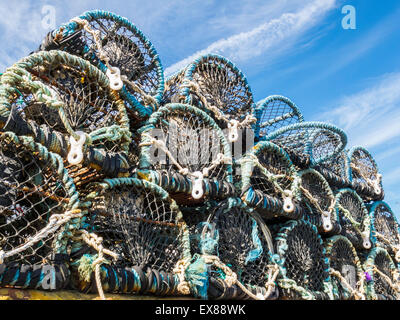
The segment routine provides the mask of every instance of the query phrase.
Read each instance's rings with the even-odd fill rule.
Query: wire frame
[[[110,177],[128,173],[127,155],[131,134],[129,130],[129,122],[124,104],[116,92],[109,89],[109,80],[101,71],[86,61],[80,58],[61,51],[51,51],[33,54],[21,60],[8,69],[1,78],[0,101],[1,126],[6,130],[33,136],[37,142],[44,144],[50,151],[60,154],[72,165],[77,166],[79,161],[78,152],[82,154],[82,161],[83,167],[90,167],[96,171],[100,171]],[[72,138],[78,144],[77,148],[73,146]]]
[[[297,204],[298,197],[299,177],[287,153],[280,147],[270,142],[259,142],[241,161],[241,171],[242,175],[241,182],[242,199],[246,204],[255,209],[262,215],[264,219],[272,219],[281,216],[287,217],[291,219],[298,219],[302,217],[302,210]]]
[[[225,198],[236,193],[233,183],[232,170],[232,157],[230,147],[222,131],[216,124],[213,119],[202,111],[192,106],[183,104],[169,104],[161,108],[150,117],[148,125],[143,128],[141,132],[142,137],[140,154],[139,169],[137,173],[141,178],[152,181],[166,189],[179,204],[189,204],[202,202],[207,198]],[[200,181],[204,196],[197,197],[194,193]],[[197,179],[196,175],[204,177]]]
[[[327,256],[329,260],[331,273],[331,280],[334,292],[335,298],[341,300],[351,300],[358,299],[362,297],[365,298],[365,291],[366,287],[364,271],[358,256],[356,250],[350,241],[344,236],[337,235],[327,239],[324,242]],[[355,293],[356,291],[358,295],[356,298]],[[340,273],[337,276],[336,272]]]
[[[371,222],[371,231],[372,235],[371,237],[372,241],[375,245],[383,248],[389,252],[394,259],[395,263],[400,263],[400,227],[396,217],[394,213],[390,207],[386,202],[382,201],[377,201],[372,204],[369,211]]]
[[[118,255],[118,259],[109,263],[111,267],[102,267],[123,275],[123,269],[129,273],[128,278],[134,278],[129,288],[122,286],[122,282],[112,285],[110,283],[114,276],[109,276],[103,270],[102,279],[104,290],[111,290],[116,293],[158,293],[163,292],[172,294],[176,293],[176,286],[180,282],[176,279],[174,270],[178,262],[182,260],[190,260],[190,254],[189,231],[176,204],[163,189],[149,182],[132,178],[121,178],[117,179],[106,180],[102,183],[94,184],[92,193],[86,198],[90,205],[86,230],[97,235],[103,239],[102,246]],[[89,281],[85,279],[80,271],[93,256],[86,254],[80,257],[76,256],[74,267],[74,284],[80,291],[87,291],[93,289],[94,273]],[[173,287],[165,290],[162,278],[171,277]]]
[[[334,157],[345,149],[347,142],[347,136],[342,130],[335,126],[327,123],[317,122],[303,122],[283,127],[272,133],[263,137],[262,141],[270,141],[284,148],[289,154],[294,163],[301,168],[307,168],[310,166],[315,166],[322,162]]]
[[[354,147],[348,151],[351,169],[349,179],[352,183],[353,188],[364,198],[367,200],[375,200],[373,201],[383,200],[384,194],[382,186],[382,176],[379,172],[378,167],[374,159],[370,153],[365,148],[361,147]]]
[[[63,165],[62,159],[57,155],[50,152],[43,146],[34,142],[31,137],[18,137],[10,132],[0,134],[0,193],[0,253],[1,257],[0,272],[0,286],[48,290],[55,290],[63,288],[69,283],[69,273],[65,265],[68,260],[68,249],[70,245],[70,235],[81,226],[83,214],[80,209],[80,205],[76,188]]]
[[[228,290],[229,286],[225,283],[226,277],[225,270],[215,265],[210,265],[211,269],[209,276],[210,280],[209,297],[215,299],[246,299],[253,298],[251,295],[262,297],[265,299],[274,299],[278,296],[276,290],[267,291],[266,285],[268,281],[268,276],[272,263],[272,256],[274,252],[272,238],[269,229],[260,217],[246,206],[239,198],[230,198],[225,200],[212,210],[206,223],[200,224],[201,229],[200,242],[199,246],[202,254],[218,256],[220,262],[231,269],[237,276],[237,278],[241,285],[236,284]],[[247,290],[245,291],[241,288],[243,285]],[[249,297],[247,291],[251,293]]]
[[[200,57],[194,61],[181,71],[170,77],[167,81],[166,101],[171,102],[175,101],[184,102],[198,107],[212,114],[215,119],[217,119],[215,114],[208,106],[214,106],[229,120],[234,120],[243,121],[248,114],[253,114],[255,110],[255,106],[251,89],[245,76],[231,61],[221,56],[213,54],[209,54]],[[220,125],[226,129],[226,123],[221,122]],[[204,100],[201,98],[205,98],[207,105],[204,105]]]
[[[257,138],[265,136],[270,134],[283,127],[298,123],[304,122],[303,116],[299,109],[289,98],[278,95],[272,95],[260,101],[256,105],[256,112],[257,122],[255,135]]]
[[[314,217],[309,219],[309,221],[314,221],[320,233],[325,235],[340,234],[341,229],[335,207],[335,197],[328,183],[322,175],[317,171],[313,169],[306,169],[298,173],[300,178],[299,189],[301,196],[301,201],[306,203],[307,207],[311,208],[312,213]]]
[[[337,155],[337,156],[326,161],[322,162],[314,168],[321,173],[334,189],[340,189],[352,187],[351,183],[349,179],[351,175],[350,161],[346,151],[343,151]]]
[[[129,105],[129,113],[131,118],[145,119],[156,110],[162,98],[164,87],[164,73],[162,64],[155,48],[141,30],[126,18],[120,16],[110,12],[99,10],[94,10],[86,12],[67,23],[62,25],[47,36],[40,47],[40,50],[60,49],[82,57],[88,60],[106,73],[110,71],[105,59],[109,59],[108,64],[113,68],[118,68],[121,76],[125,76],[126,80],[122,79],[124,86],[120,92],[122,97]],[[94,36],[93,32],[98,34],[98,42]],[[83,25],[88,24],[89,29]]]
[[[374,247],[369,253],[363,266],[369,280],[367,284],[367,295],[370,300],[399,300],[399,295],[398,287],[399,275],[398,271],[389,254],[385,249],[378,247]]]
[[[342,229],[341,234],[345,236],[350,240],[357,250],[368,250],[372,247],[371,238],[371,220],[367,209],[361,197],[352,189],[341,189],[335,196],[335,207]]]
[[[282,277],[278,280],[278,284],[280,291],[280,298],[286,300],[322,300],[333,299],[332,285],[331,282],[329,261],[326,256],[326,252],[321,238],[316,227],[307,221],[301,220],[297,221],[290,221],[280,226],[279,231],[275,234],[274,239],[277,253],[282,261]]]

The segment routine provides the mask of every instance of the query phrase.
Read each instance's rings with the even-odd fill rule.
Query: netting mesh
[[[368,212],[361,198],[357,194],[357,193],[350,189],[345,189],[338,192],[336,196],[336,204],[335,204],[339,220],[342,227],[342,234],[348,238],[357,249],[363,249],[364,247],[363,241],[370,238],[370,221]],[[366,235],[362,234],[366,231]]]
[[[48,90],[61,107],[46,104],[41,98],[40,90],[36,91],[31,89],[34,84],[30,82],[17,84],[14,97],[10,100],[11,106],[15,106],[25,120],[32,120],[39,125],[44,125],[53,130],[69,136],[71,128],[74,132],[82,131],[88,134],[98,130],[118,126],[121,132],[129,129],[125,108],[121,100],[109,89],[107,80],[99,71],[95,71],[88,64],[76,57],[68,56],[57,51],[46,53],[42,52],[29,57],[13,66],[21,69],[31,76],[32,80],[42,83]],[[127,137],[115,141],[105,138],[93,141],[93,147],[104,149],[109,152],[115,152],[127,149]],[[9,83],[3,76],[3,83]],[[12,72],[17,69],[11,69]]]
[[[399,250],[400,242],[399,226],[396,218],[390,207],[386,203],[382,202],[377,202],[371,210],[372,218],[372,225],[373,235],[376,239],[377,244],[383,247],[390,252],[396,255],[398,251]],[[396,261],[398,257],[396,256]]]
[[[350,186],[349,177],[349,159],[346,152],[344,151],[339,154],[339,155],[321,163],[320,163],[316,169],[321,172],[324,176],[330,183],[333,187],[340,188],[344,188]]]
[[[351,179],[354,187],[358,188],[364,197],[365,195],[369,201],[371,199],[376,200],[381,200],[378,198],[382,197],[383,192],[382,188],[381,179],[377,165],[371,154],[365,149],[361,147],[356,147],[349,151],[350,164],[351,170]]]
[[[192,64],[187,67],[186,76],[186,80],[194,82],[198,85],[198,91],[190,90],[190,97],[188,102],[200,107],[207,108],[207,106],[202,105],[199,95],[203,96],[207,101],[210,106],[216,106],[226,117],[242,120],[249,114],[253,112],[253,96],[244,76],[233,64],[233,63],[222,57],[214,55],[208,55],[197,60]]]
[[[280,146],[289,152],[294,161],[298,162],[299,167],[305,168],[310,164],[306,163],[311,161],[311,165],[316,165],[324,161],[333,157],[342,151],[345,147],[347,143],[347,138],[344,132],[335,126],[324,123],[314,122],[304,122],[284,127],[264,137],[263,140],[270,141]]]
[[[314,215],[318,216],[320,221],[318,225],[320,232],[328,231],[327,232],[332,230],[334,225],[336,226],[338,223],[337,215],[334,209],[335,199],[332,191],[327,181],[316,171],[312,169],[309,169],[304,171],[299,172],[300,180],[299,189],[302,196],[302,201],[305,201],[312,210]],[[326,223],[323,219],[323,216],[328,214],[327,219],[329,219],[331,225],[326,227]]]
[[[209,225],[205,226],[202,232],[203,237],[210,227],[214,228],[218,234],[218,241],[216,253],[221,261],[235,272],[240,282],[251,290],[252,287],[255,291],[264,292],[270,266],[271,262],[271,254],[273,253],[272,240],[261,219],[257,219],[242,206],[229,206],[229,200],[219,204],[210,216],[209,221]],[[224,279],[224,274],[223,270],[214,267],[210,275],[211,277]]]
[[[18,250],[26,245],[48,225],[52,216],[63,214],[71,208],[71,185],[66,186],[66,182],[60,162],[57,166],[54,158],[49,158],[48,154],[40,154],[36,148],[32,148],[22,143],[12,134],[4,133],[0,137],[0,250],[11,255],[4,260],[8,263],[14,262],[31,266],[48,263],[52,255],[57,253],[66,254],[66,248],[55,244],[59,240],[58,235],[62,228],[31,244],[21,251]],[[63,252],[55,252],[59,249]],[[15,252],[12,256],[10,252]]]
[[[114,262],[114,266],[123,267],[139,266],[142,270],[151,269],[172,273],[173,269],[178,261],[184,258],[187,253],[188,242],[185,224],[177,207],[169,198],[159,192],[157,187],[149,183],[144,184],[138,180],[131,180],[126,184],[122,183],[107,191],[100,194],[93,203],[93,207],[89,213],[90,217],[90,230],[103,238],[103,246],[119,255],[118,261]]]
[[[330,268],[340,273],[340,277],[332,275],[332,283],[337,292],[338,298],[341,300],[354,299],[353,290],[359,290],[359,282],[363,280],[364,274],[360,264],[360,262],[355,249],[349,241],[345,237],[337,236],[328,240],[326,249],[330,264]]]
[[[157,53],[150,42],[137,27],[124,18],[109,12],[94,10],[85,13],[78,18],[86,20],[91,31],[97,32],[98,40],[82,25],[78,27],[75,22],[71,22],[63,26],[54,32],[54,40],[48,44],[44,43],[41,48],[45,49],[56,43],[62,43],[61,49],[76,54],[77,52],[97,65],[105,62],[105,57],[109,59],[108,62],[111,66],[119,68],[121,75],[126,76],[128,81],[124,84],[128,95],[127,99],[130,103],[134,111],[139,111],[139,117],[141,109],[134,105],[138,102],[143,106],[149,105],[148,96],[153,97],[158,103],[161,98],[162,93],[164,89],[164,82],[162,66]],[[139,89],[134,88],[129,82],[134,83]],[[69,40],[70,34],[78,33]]]
[[[398,275],[396,268],[386,250],[375,250],[371,252],[369,259],[370,260],[367,265],[368,271],[372,276],[373,280],[370,285],[372,285],[373,295],[375,299],[382,300],[397,300],[399,297],[399,293],[394,284],[398,282],[396,278]]]
[[[283,262],[283,266],[286,270],[285,278],[292,280],[300,287],[310,292],[316,296],[325,297],[324,292],[326,291],[325,284],[329,276],[328,270],[329,266],[326,260],[325,251],[320,237],[316,229],[310,224],[304,221],[297,221],[295,222],[290,222],[282,227],[275,237],[276,251],[280,255]],[[291,299],[302,299],[301,292],[297,290],[293,287],[289,289],[281,286],[281,294],[284,298]]]
[[[287,98],[280,96],[271,96],[257,103],[257,112],[258,124],[259,136],[262,137],[274,132],[278,129],[286,126],[300,122],[303,122],[303,116],[297,108],[294,103]]]

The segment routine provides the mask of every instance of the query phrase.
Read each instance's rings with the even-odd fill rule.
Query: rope
[[[396,279],[394,284],[392,280],[388,275],[387,275],[381,271],[375,266],[373,266],[372,270],[380,275],[388,284],[394,291],[399,292],[400,292],[400,285]],[[393,278],[396,278],[396,271],[392,272]]]
[[[374,230],[373,231],[373,235],[381,240],[391,247],[395,254],[395,258],[397,262],[400,262],[400,244],[394,245],[392,242],[383,235],[380,233]],[[400,243],[400,235],[398,234],[397,233],[397,237]]]
[[[356,288],[355,288],[353,289],[349,283],[347,281],[342,275],[340,272],[332,268],[330,270],[330,274],[336,276],[340,280],[342,284],[351,294],[351,296],[354,296],[356,300],[366,300],[366,298],[364,294],[362,293],[361,288],[363,288],[363,277],[361,276],[359,281],[357,283]],[[357,287],[361,287],[360,289],[357,289]]]
[[[53,234],[58,230],[60,226],[64,225],[72,219],[78,218],[82,217],[81,210],[78,209],[74,210],[68,211],[63,214],[56,215],[52,215],[49,220],[49,223],[33,237],[28,238],[28,241],[24,244],[11,251],[6,252],[2,250],[0,252],[0,264],[3,264],[5,259],[20,253],[31,247],[36,243],[44,239]]]
[[[365,176],[362,170],[357,166],[353,163],[350,163],[350,166],[352,170],[357,171],[360,176],[373,188],[376,194],[380,194],[381,192],[381,188],[380,184],[381,182],[382,176],[381,174],[377,174],[377,179],[371,179]]]
[[[334,210],[335,204],[335,199],[332,195],[331,197],[330,195],[331,203],[327,211],[324,211],[320,206],[318,202],[309,191],[300,185],[299,187],[304,194],[312,204],[324,217],[328,217],[330,213]]]
[[[102,244],[103,238],[96,235],[97,234],[87,232],[86,230],[80,230],[80,235],[75,237],[74,236],[74,240],[83,240],[87,244],[93,248],[98,252],[98,256],[96,260],[91,264],[95,269],[95,277],[97,289],[101,300],[107,300],[105,296],[104,291],[102,286],[101,277],[100,273],[102,264],[107,264],[110,262],[104,258],[104,254],[111,256],[114,260],[118,260],[119,255],[109,250],[104,248]]]
[[[285,278],[278,280],[278,285],[282,288],[288,290],[293,290],[299,293],[303,299],[308,300],[315,300],[315,298],[313,294],[309,291],[306,289],[302,287],[297,285],[297,284],[294,280]]]
[[[216,119],[227,122],[229,130],[233,136],[230,142],[236,142],[238,138],[237,133],[237,128],[244,128],[252,124],[257,122],[258,119],[252,115],[247,115],[245,119],[241,122],[236,120],[232,120],[227,117],[215,106],[209,104],[205,97],[201,94],[201,90],[199,85],[195,82],[191,81],[187,81],[182,87],[192,89],[199,97],[201,101],[205,108],[211,110],[215,115]]]

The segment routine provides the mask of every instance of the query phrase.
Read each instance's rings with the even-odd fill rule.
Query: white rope
[[[104,254],[111,256],[114,260],[118,260],[119,255],[109,250],[104,248],[102,244],[103,238],[96,235],[97,234],[87,232],[86,230],[79,230],[80,235],[73,238],[76,240],[82,240],[98,252],[98,256],[96,260],[92,264],[95,269],[95,277],[97,289],[101,300],[107,300],[105,296],[104,291],[102,286],[100,270],[101,272],[101,265],[105,263],[109,263],[109,261],[104,258]]]
[[[46,238],[50,235],[53,235],[61,226],[66,224],[72,219],[82,217],[81,210],[77,209],[78,210],[74,210],[68,211],[63,214],[56,215],[52,215],[49,220],[49,223],[34,236],[29,238],[27,242],[13,250],[6,252],[2,250],[0,252],[0,264],[3,264],[5,259],[20,253],[31,247],[36,243]]]
[[[350,292],[352,297],[353,295],[356,300],[366,300],[366,298],[365,296],[360,289],[361,288],[357,289],[358,286],[361,286],[363,289],[362,283],[363,283],[362,279],[363,277],[361,274],[360,281],[357,283],[356,288],[352,288],[350,284],[347,281],[342,275],[340,272],[332,268],[330,270],[331,275],[333,275],[337,277],[341,282],[342,284],[346,289],[346,290]]]

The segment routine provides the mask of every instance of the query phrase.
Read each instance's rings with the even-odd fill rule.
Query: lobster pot
[[[153,114],[141,132],[142,136],[139,170],[135,173],[141,178],[152,182],[164,188],[179,205],[192,205],[196,203],[202,203],[207,199],[223,199],[236,194],[236,190],[233,184],[232,171],[232,161],[231,150],[223,133],[214,120],[202,111],[192,106],[181,104],[170,104],[161,108]]]
[[[231,198],[222,202],[210,212],[208,220],[202,225],[199,248],[201,257],[215,256],[218,261],[205,261],[209,266],[209,286],[208,290],[209,298],[214,299],[273,299],[278,297],[274,287],[266,286],[269,277],[273,276],[273,265],[272,261],[273,249],[272,239],[268,228],[259,216],[247,208],[245,204],[237,198]],[[238,280],[230,284],[228,279],[234,272]]]
[[[373,300],[397,300],[400,298],[398,285],[399,281],[399,274],[398,270],[390,256],[385,249],[378,247],[374,247],[369,253],[365,261],[363,266],[366,273],[367,281],[367,291],[368,299]]]
[[[231,120],[239,121],[245,127],[250,127],[256,120],[254,116],[255,106],[252,93],[245,76],[230,60],[218,55],[210,54],[201,57],[195,60],[184,69],[167,79],[166,86],[166,90],[164,99],[165,103],[178,102],[191,104],[211,114],[220,126],[225,129],[232,124]]]
[[[68,252],[70,244],[70,237],[80,226],[83,216],[79,208],[78,194],[72,180],[68,175],[59,156],[50,152],[43,146],[33,142],[32,138],[26,137],[18,137],[10,132],[0,134],[0,252],[1,256],[0,269],[0,286],[26,289],[59,290],[67,286],[69,279],[69,272],[66,265],[68,261]]]
[[[106,180],[102,183],[93,185],[93,192],[86,198],[90,205],[88,222],[84,229],[103,239],[102,246],[109,251],[104,254],[109,254],[109,264],[102,264],[101,281],[104,292],[133,294],[134,293],[162,295],[177,295],[180,281],[174,270],[179,261],[190,261],[190,249],[188,229],[182,218],[182,214],[175,203],[162,188],[148,182],[132,178],[122,178],[118,179]],[[96,252],[89,248],[85,252],[86,242],[82,242],[81,249],[77,246],[75,250],[73,267],[74,273],[73,283],[76,288],[84,292],[92,292],[95,288],[95,272],[85,274],[85,270],[94,270],[90,267],[97,258]],[[113,253],[114,257],[108,253]]]
[[[132,121],[143,120],[156,110],[162,98],[164,87],[164,71],[157,52],[147,37],[133,24],[127,19],[110,12],[99,10],[92,10],[72,19],[47,35],[39,49],[40,50],[62,50],[82,57],[101,69],[110,79],[112,89],[119,92],[128,105],[129,116]]]
[[[322,162],[334,157],[342,151],[343,151],[347,143],[347,136],[342,130],[333,125],[320,122],[302,122],[283,127],[263,137],[262,141],[269,141],[274,143],[285,149],[290,156],[293,163],[300,169],[306,169],[317,165]]]
[[[264,219],[271,220],[282,218],[299,219],[303,216],[304,210],[299,203],[298,199],[299,177],[287,153],[280,147],[270,142],[259,142],[241,161],[241,174],[242,172],[241,184],[242,200],[248,205],[256,210]]]
[[[278,281],[279,290],[281,299],[288,300],[320,300],[333,299],[332,286],[331,282],[329,261],[326,256],[326,252],[321,238],[316,227],[307,221],[301,220],[297,221],[290,221],[280,226],[279,230],[274,232],[274,241],[277,255],[279,256],[282,266],[282,275]]]
[[[3,131],[7,130],[20,134],[33,136],[36,141],[46,146],[50,151],[60,154],[65,160],[71,175],[81,177],[77,184],[90,181],[90,177],[114,177],[127,174],[129,168],[127,157],[131,135],[129,128],[129,121],[124,104],[116,92],[111,90],[108,78],[98,69],[85,60],[61,51],[52,51],[33,54],[21,60],[8,69],[1,78],[0,101],[0,125]]]
[[[256,114],[257,122],[255,131],[255,135],[257,140],[274,132],[283,127],[298,123],[304,122],[303,115],[299,109],[291,100],[286,97],[277,95],[272,95],[260,101],[256,104]]]
[[[305,219],[316,225],[320,234],[327,236],[340,233],[341,229],[335,209],[335,197],[328,183],[320,173],[313,169],[307,169],[298,173],[300,178],[299,189],[301,195],[301,199],[307,207],[311,209],[312,215],[306,215]]]
[[[333,190],[336,190],[346,188],[351,188],[352,186],[349,177],[351,175],[350,162],[347,154],[344,150],[336,156],[326,161],[320,163],[320,164],[314,168],[321,173],[328,182]]]
[[[379,172],[378,167],[374,159],[370,153],[365,148],[361,147],[355,147],[349,150],[350,167],[351,169],[349,178],[352,184],[352,188],[356,190],[359,195],[366,201],[376,201],[383,200],[384,196],[384,192],[382,186],[382,176]]]
[[[330,266],[331,279],[335,298],[341,300],[365,300],[365,295],[366,285],[364,272],[362,268],[360,260],[354,247],[350,241],[346,237],[340,236],[334,236],[324,241],[327,256],[329,260]]]
[[[372,245],[371,238],[371,223],[369,214],[364,203],[358,194],[354,190],[348,189],[342,189],[336,194],[335,199],[336,203],[335,206],[342,230],[341,234],[345,236],[350,240],[357,250],[370,250]]]
[[[400,231],[398,222],[395,215],[392,210],[388,204],[382,201],[378,201],[373,203],[369,211],[371,222],[371,232],[372,234],[371,238],[373,243],[377,246],[384,248],[391,255],[397,265],[400,263]]]

